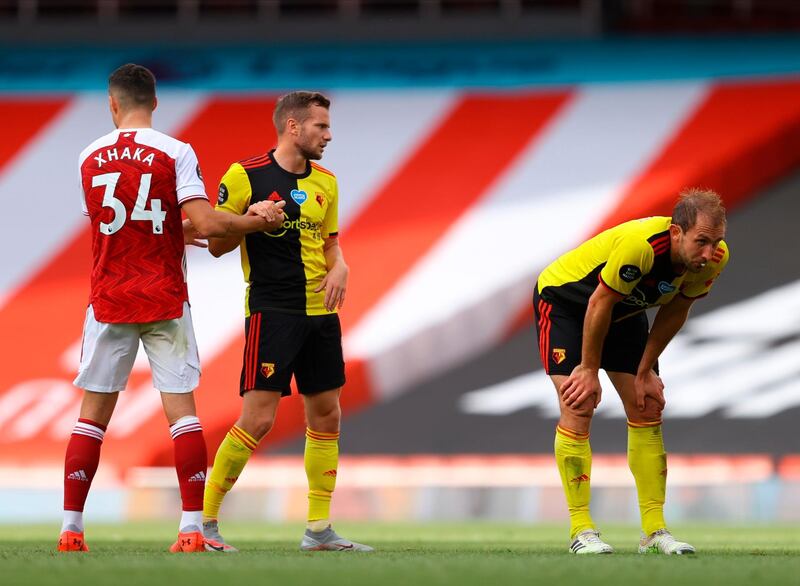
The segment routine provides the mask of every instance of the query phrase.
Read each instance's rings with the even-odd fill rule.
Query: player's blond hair
[[[726,222],[726,210],[720,197],[714,190],[699,188],[686,188],[680,193],[678,201],[672,211],[672,223],[678,225],[685,233],[696,224],[698,212],[709,218],[715,226],[724,226]]]
[[[277,101],[273,115],[273,121],[278,135],[282,134],[285,128],[287,120],[292,118],[301,123],[308,118],[310,106],[315,105],[328,109],[330,108],[330,99],[321,93],[317,92],[303,91],[296,91],[284,95]]]

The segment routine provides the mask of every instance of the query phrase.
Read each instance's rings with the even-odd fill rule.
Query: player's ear
[[[676,224],[672,224],[671,223],[669,229],[671,238],[674,239],[680,236],[683,232],[680,226]]]
[[[154,97],[153,100],[153,105],[152,110],[155,111],[158,105],[158,99],[155,95]]]
[[[120,108],[118,99],[111,92],[109,95],[109,109],[112,116],[112,120],[116,123],[119,113]]]

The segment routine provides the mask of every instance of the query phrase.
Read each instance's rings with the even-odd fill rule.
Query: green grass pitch
[[[303,526],[229,522],[222,527],[228,540],[242,549],[239,554],[170,554],[165,551],[176,535],[173,523],[92,525],[86,533],[90,554],[60,554],[54,551],[58,525],[0,526],[0,582],[5,585],[72,584],[121,586],[129,584],[152,586],[255,584],[266,586],[306,585],[403,586],[427,585],[492,586],[548,584],[681,585],[689,584],[720,585],[800,584],[800,530],[791,526],[763,526],[735,527],[698,525],[675,527],[673,533],[697,546],[697,556],[637,555],[638,528],[623,526],[606,527],[602,536],[617,548],[614,556],[572,556],[567,551],[563,527],[475,523],[445,524],[338,524],[339,533],[377,547],[376,553],[301,552],[297,549]]]

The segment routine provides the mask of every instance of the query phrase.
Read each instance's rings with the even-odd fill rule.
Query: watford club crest
[[[275,363],[261,363],[261,373],[265,378],[269,378],[274,374],[275,370]]]
[[[315,194],[315,198],[318,203],[320,207],[324,207],[325,202],[325,198],[324,194],[320,192],[316,192]]]
[[[552,357],[553,361],[557,364],[561,364],[566,358],[566,353],[565,349],[561,348],[554,348],[552,352]]]

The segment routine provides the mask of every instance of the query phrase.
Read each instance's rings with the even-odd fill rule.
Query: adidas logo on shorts
[[[82,469],[71,473],[67,477],[68,480],[76,480],[86,482],[90,482],[84,470]]]
[[[192,476],[187,480],[190,482],[205,482],[206,478],[206,475],[204,471],[200,471]]]

